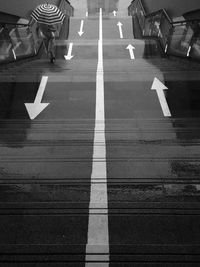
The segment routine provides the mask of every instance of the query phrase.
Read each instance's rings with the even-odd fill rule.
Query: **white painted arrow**
[[[165,117],[171,117],[171,113],[168,106],[164,92],[164,90],[165,90],[169,89],[158,79],[156,78],[155,77],[152,85],[151,90],[156,90],[157,92],[157,93],[160,103],[163,113]]]
[[[122,25],[124,25],[120,22],[117,23],[119,24],[117,24],[119,28],[120,36],[121,39],[123,39]]]
[[[84,20],[81,20],[80,31],[77,33],[81,36],[82,36],[84,32],[83,33]]]
[[[113,13],[114,17],[116,17],[117,12],[114,10]]]
[[[68,54],[63,56],[65,57],[66,60],[70,60],[75,56],[72,56],[72,53],[73,43],[70,43],[69,45]]]
[[[132,50],[135,50],[135,47],[130,44],[129,44],[126,49],[128,49],[130,54],[130,57],[133,61],[135,58],[134,51]]]
[[[46,86],[48,79],[48,77],[47,76],[43,76],[41,82],[36,96],[35,99],[34,103],[25,103],[26,108],[30,118],[32,120],[36,118],[49,104],[50,103],[41,103],[42,99]]]

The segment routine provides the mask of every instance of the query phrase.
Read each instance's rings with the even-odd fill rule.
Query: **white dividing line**
[[[100,9],[99,30],[98,53],[98,63],[96,75],[96,107],[95,130],[94,136],[93,157],[93,161],[91,179],[91,186],[90,197],[89,212],[88,235],[88,239],[86,249],[86,267],[92,267],[96,266],[94,262],[96,262],[98,266],[105,267],[109,267],[109,244],[108,221],[108,208],[107,185],[106,151],[105,132],[105,120],[104,97],[104,81],[103,58],[103,44],[102,21],[102,9]]]

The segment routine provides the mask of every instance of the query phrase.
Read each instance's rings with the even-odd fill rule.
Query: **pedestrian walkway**
[[[119,1],[118,10],[106,12],[106,8],[100,5],[98,9],[86,9],[87,5],[74,2],[75,16],[71,18],[69,39],[64,31],[56,43],[56,63],[51,65],[44,54],[40,54],[37,58],[0,68],[0,187],[1,191],[0,212],[0,267],[17,266],[62,266],[87,267],[100,266],[106,267],[125,266],[169,266],[173,267],[186,266],[198,266],[200,253],[199,202],[200,198],[199,165],[200,116],[199,101],[200,70],[199,63],[173,57],[166,58],[158,42],[153,38],[136,39],[132,27],[132,18],[125,12],[130,1]],[[35,107],[30,111],[25,104],[31,104]]]

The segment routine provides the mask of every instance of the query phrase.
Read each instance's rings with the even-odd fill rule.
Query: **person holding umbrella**
[[[50,60],[52,64],[55,60],[55,34],[57,30],[56,25],[60,23],[62,24],[65,17],[65,14],[56,6],[55,5],[46,3],[47,4],[42,4],[36,7],[34,11],[31,14],[32,19],[34,19],[38,24],[39,29],[44,42],[45,47],[47,52],[50,57]]]

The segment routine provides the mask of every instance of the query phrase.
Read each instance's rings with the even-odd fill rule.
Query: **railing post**
[[[191,23],[193,31],[193,35],[191,39],[190,39],[188,52],[187,53],[187,57],[190,57],[191,51],[192,53],[192,48],[196,40],[197,36],[199,36],[199,26],[197,22],[196,22],[192,23]],[[194,26],[192,25],[194,24]]]
[[[174,28],[174,26],[172,25],[170,30],[169,31],[168,37],[166,42],[165,49],[165,55],[166,53],[168,56],[168,52],[171,44]]]
[[[7,28],[6,29],[6,25],[5,28],[4,28],[6,32],[6,37],[7,35],[8,39],[10,42],[11,47],[12,51],[13,59],[16,60],[17,59],[16,56],[14,49],[14,45],[11,37]]]

